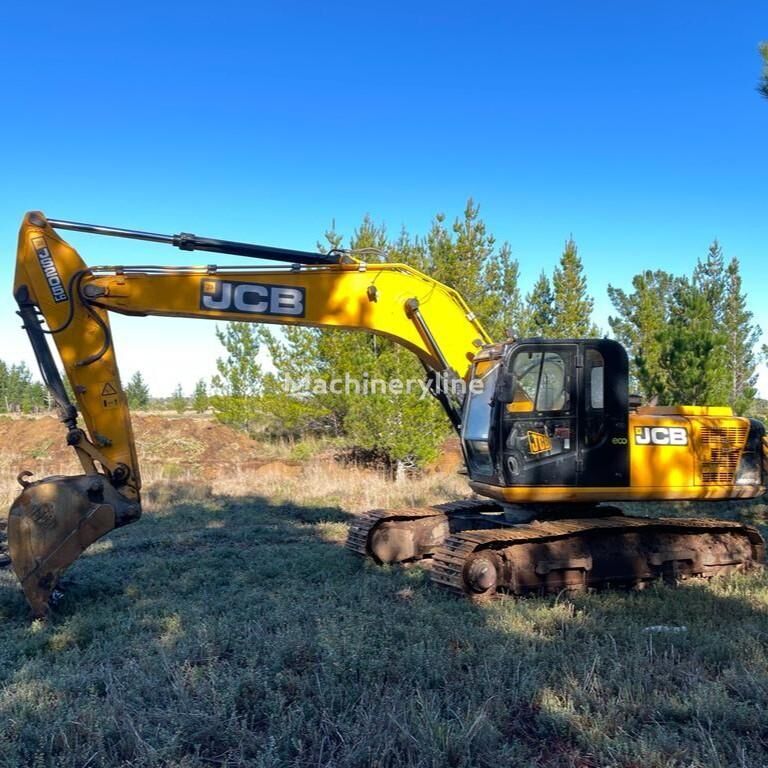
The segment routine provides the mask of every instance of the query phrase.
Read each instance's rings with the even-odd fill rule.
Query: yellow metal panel
[[[669,416],[673,415],[688,416],[700,416],[723,417],[733,416],[733,412],[731,408],[727,406],[703,406],[683,405],[681,406],[643,406],[637,409],[637,415],[646,415]]]
[[[507,503],[597,502],[643,501],[662,500],[711,500],[755,498],[764,494],[766,489],[761,486],[723,486],[719,487],[701,486],[599,487],[553,486],[517,486],[505,487],[470,481],[470,486],[475,493]]]
[[[629,420],[630,475],[632,488],[666,487],[691,488],[695,485],[695,459],[689,420],[681,416],[653,416],[631,413]],[[688,437],[686,445],[674,445],[638,444],[638,430],[660,428],[684,428]]]
[[[50,329],[63,329],[52,336],[75,395],[78,407],[92,440],[112,464],[112,469],[118,462],[126,465],[135,473],[131,488],[139,490],[140,480],[130,419],[113,348],[110,343],[101,359],[86,366],[79,366],[79,362],[101,351],[105,338],[103,330],[72,293],[76,291],[77,279],[88,269],[79,255],[48,226],[35,226],[26,216],[19,235],[14,293],[25,287],[31,299],[40,309]],[[56,301],[40,255],[45,252],[49,254],[67,297],[65,301]],[[108,312],[97,308],[93,310],[109,329]]]
[[[104,290],[104,296],[95,300],[99,305],[116,312],[135,315],[157,315],[370,331],[391,338],[412,351],[437,370],[443,368],[428,340],[422,336],[405,308],[410,299],[417,299],[420,312],[450,366],[462,377],[466,377],[474,355],[476,341],[487,343],[489,338],[462,299],[452,290],[426,277],[405,264],[368,264],[363,271],[358,265],[340,265],[304,268],[300,270],[282,269],[239,271],[198,272],[159,274],[143,273],[101,274],[86,281],[85,291]],[[304,291],[303,313],[299,317],[286,314],[225,311],[201,307],[201,296],[215,281],[236,284],[299,289]]]

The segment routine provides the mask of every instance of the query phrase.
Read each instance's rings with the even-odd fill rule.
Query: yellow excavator
[[[11,563],[35,616],[45,616],[61,573],[92,543],[115,528],[139,520],[141,481],[129,414],[110,329],[109,312],[362,330],[388,337],[419,356],[430,388],[459,434],[474,499],[429,507],[370,511],[351,525],[347,548],[384,564],[429,558],[432,581],[459,594],[481,600],[497,594],[547,593],[617,585],[641,588],[656,579],[706,578],[752,567],[764,560],[764,541],[756,528],[730,521],[626,516],[611,502],[632,501],[746,499],[765,494],[768,475],[768,443],[762,423],[733,415],[729,407],[643,407],[628,394],[628,357],[620,343],[606,339],[510,339],[494,344],[459,294],[405,264],[366,262],[363,254],[340,250],[322,254],[205,238],[190,234],[164,235],[51,219],[32,211],[22,219],[13,294],[45,382],[59,408],[68,443],[82,463],[83,475],[32,480],[28,471],[18,476],[23,489],[10,510],[7,533]],[[281,262],[283,266],[88,266],[59,234],[60,229],[163,243],[185,250],[227,254]],[[71,403],[46,336],[52,338],[77,403]]]

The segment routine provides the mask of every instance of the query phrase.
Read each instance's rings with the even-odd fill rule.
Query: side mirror
[[[495,395],[495,399],[502,404],[507,404],[513,402],[516,387],[514,374],[506,372],[500,376]]]

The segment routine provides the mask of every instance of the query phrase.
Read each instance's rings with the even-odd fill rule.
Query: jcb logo
[[[201,282],[201,308],[225,312],[300,317],[305,315],[305,289],[285,286],[206,279]]]
[[[529,450],[531,454],[536,454],[545,452],[551,450],[552,445],[550,439],[547,435],[528,430],[527,435],[529,446]]]
[[[687,429],[683,427],[635,427],[634,431],[635,445],[681,446],[686,446],[688,443],[688,436]]]
[[[65,289],[45,240],[43,237],[32,238],[32,243],[37,255],[38,260],[49,286],[54,301],[58,303],[68,301],[67,293]]]

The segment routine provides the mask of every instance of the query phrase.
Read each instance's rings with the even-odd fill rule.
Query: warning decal
[[[103,385],[101,392],[102,408],[113,408],[119,406],[119,396],[116,388],[112,382],[108,382]]]

